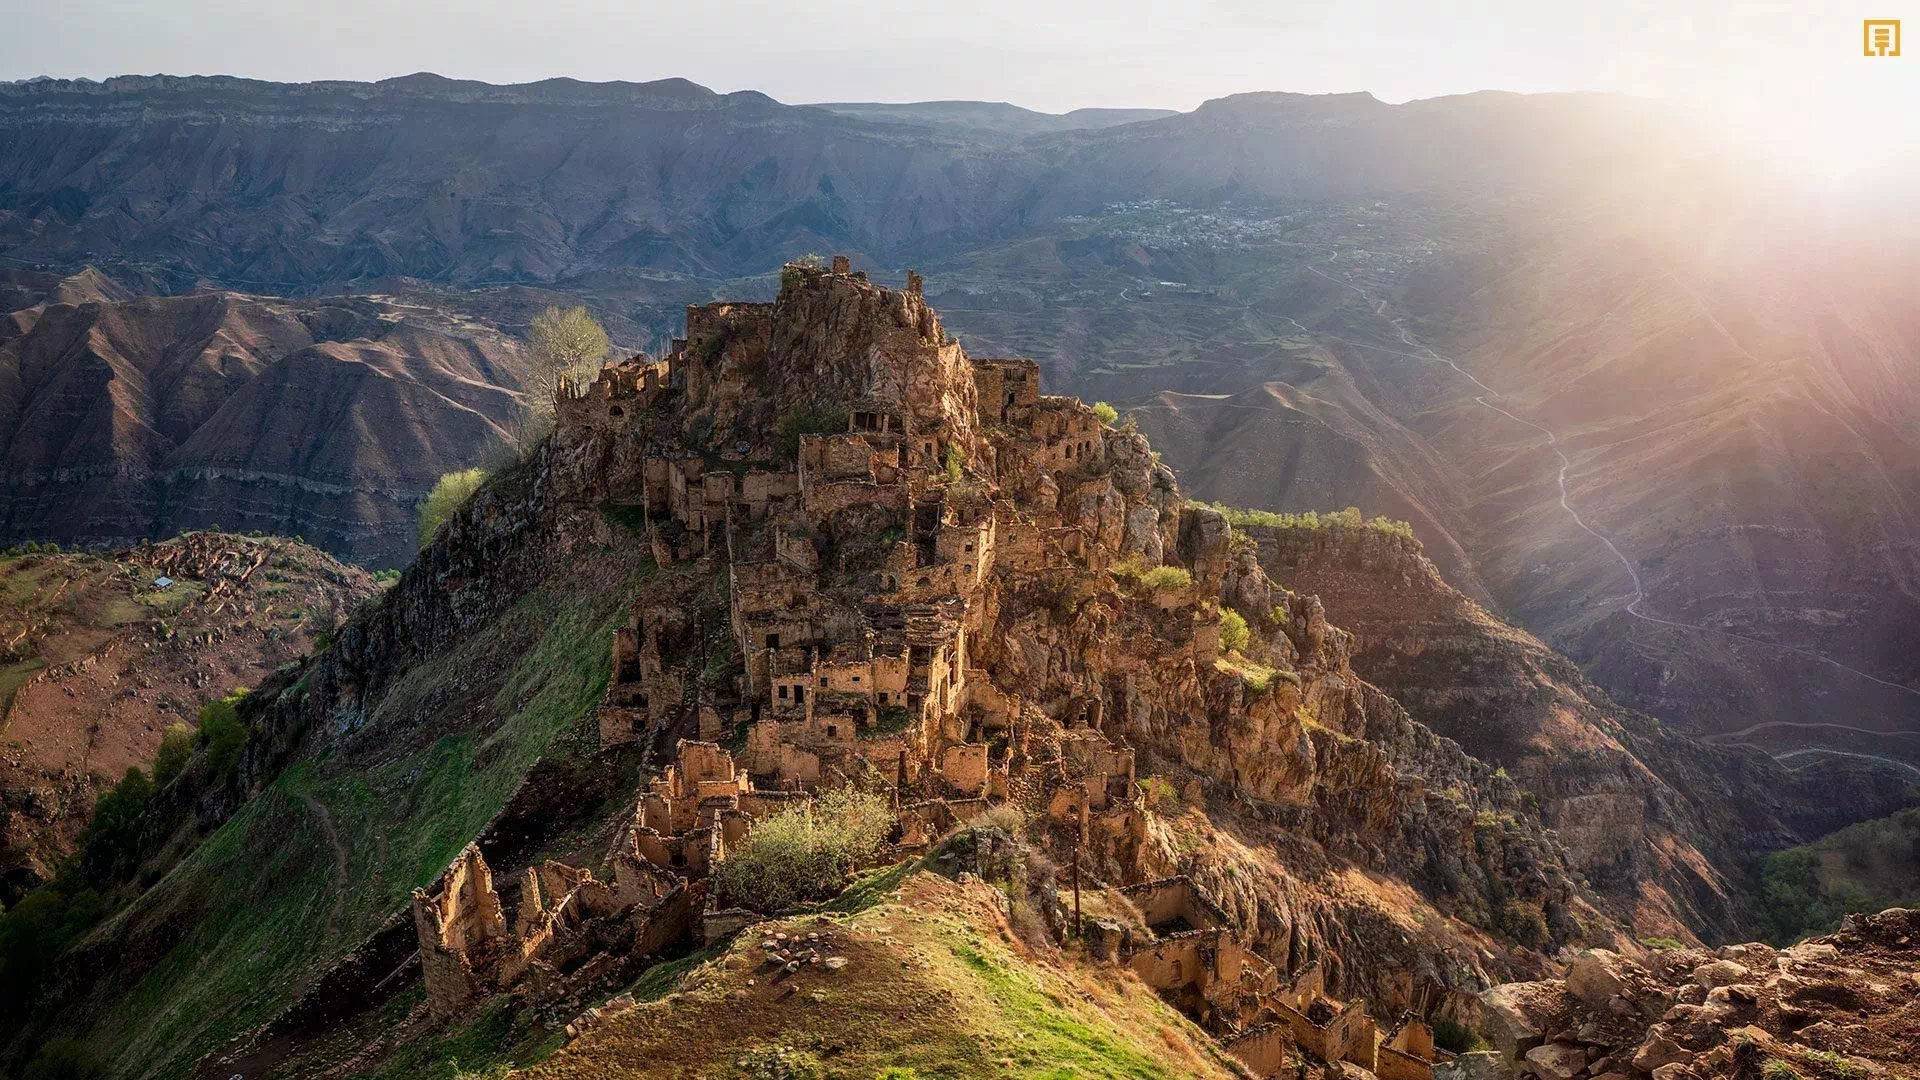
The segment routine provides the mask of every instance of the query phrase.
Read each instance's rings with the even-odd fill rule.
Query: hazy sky
[[[797,2],[613,0],[395,0],[0,0],[0,77],[223,73],[282,80],[374,79],[420,71],[506,83],[564,74],[591,81],[683,76],[719,90],[758,89],[786,102],[960,98],[1003,100],[1050,111],[1097,105],[1190,108],[1208,98],[1246,90],[1368,91],[1392,101],[1474,90],[1619,90],[1707,103],[1730,120],[1829,141],[1837,153],[1920,128],[1920,47],[1893,61],[1861,56],[1862,17],[1903,17],[1920,32],[1920,0],[1490,0],[1476,3],[1441,0],[1187,0],[1001,0]]]

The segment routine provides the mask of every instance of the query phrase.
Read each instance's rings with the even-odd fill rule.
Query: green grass
[[[0,667],[0,712],[4,712],[21,687],[38,672],[47,666],[44,658],[36,656],[32,658]]]
[[[529,1011],[515,1009],[512,999],[498,997],[485,1005],[477,1016],[433,1038],[403,1045],[375,1071],[359,1074],[367,1080],[455,1080],[479,1070],[530,1065],[540,1061],[564,1044],[564,1034],[548,1030],[533,1019]],[[421,991],[399,995],[387,1012],[400,1014],[393,1017],[395,1023],[405,1016],[397,1006],[418,1002],[424,995]]]
[[[656,964],[640,976],[629,989],[636,1001],[643,1002],[657,1000],[680,989],[687,975],[704,964],[724,954],[728,946],[726,942],[719,942],[681,958]]]
[[[1122,1043],[1116,1038],[1085,1023],[1058,1000],[1041,989],[1026,972],[969,944],[953,945],[954,956],[985,985],[986,995],[1000,1013],[999,1019],[1016,1036],[1008,1055],[1022,1074],[1049,1080],[1087,1077],[1156,1079],[1169,1075],[1161,1064]]]
[[[1218,503],[1209,504],[1195,500],[1192,505],[1216,510],[1225,516],[1229,524],[1236,527],[1261,527],[1279,529],[1320,530],[1335,527],[1360,528],[1412,540],[1414,534],[1410,523],[1379,516],[1367,519],[1357,508],[1349,507],[1342,511],[1290,513],[1231,507]]]
[[[610,661],[606,642],[643,570],[622,589],[538,589],[463,645],[406,673],[383,699],[368,724],[390,732],[391,755],[372,768],[361,762],[302,761],[286,770],[119,919],[135,937],[178,920],[190,924],[186,936],[104,1015],[91,1036],[122,1076],[184,1077],[197,1056],[270,1018],[303,986],[405,904],[412,889],[429,883],[501,808],[532,764],[590,711],[603,694]],[[492,669],[499,654],[515,657],[479,715],[434,715],[436,704],[462,683]],[[456,730],[407,750],[404,733],[430,721],[452,728]],[[346,855],[342,882],[336,840]]]

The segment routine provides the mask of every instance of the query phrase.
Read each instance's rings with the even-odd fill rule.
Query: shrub
[[[949,482],[954,483],[960,482],[964,474],[965,456],[957,444],[949,444],[945,450],[944,463],[945,469]]]
[[[216,779],[223,780],[237,764],[241,752],[250,740],[250,731],[237,715],[237,705],[249,692],[243,688],[234,691],[226,697],[206,704],[200,713],[199,740],[206,749],[209,764]]]
[[[418,545],[423,548],[429,544],[442,524],[482,486],[487,478],[486,470],[476,468],[445,474],[439,479],[420,505],[418,512]]]
[[[1466,1053],[1486,1049],[1489,1045],[1483,1036],[1467,1026],[1452,1020],[1438,1019],[1433,1023],[1433,1032],[1436,1045],[1455,1054]]]
[[[11,908],[0,913],[0,1018],[22,1014],[34,999],[43,981],[50,975],[60,954],[104,913],[105,907],[98,893],[86,885],[79,875],[65,872],[53,881],[28,893]]]
[[[1220,647],[1223,652],[1238,652],[1246,648],[1250,640],[1250,633],[1246,619],[1235,610],[1229,607],[1222,610],[1220,626]]]
[[[745,844],[715,867],[712,874],[715,891],[723,904],[770,912],[788,909],[803,901],[828,898],[844,887],[853,871],[874,855],[893,826],[894,817],[883,798],[875,794],[841,790],[822,794],[812,806],[791,808],[767,818],[752,830]]]
[[[182,772],[192,756],[196,735],[194,729],[182,722],[175,722],[166,728],[153,764],[153,776],[156,787],[164,787]]]
[[[1649,937],[1641,939],[1641,944],[1650,949],[1656,951],[1678,950],[1684,948],[1683,942],[1671,937]]]
[[[1776,1058],[1769,1058],[1762,1068],[1762,1077],[1766,1080],[1801,1080],[1800,1075],[1789,1063]]]
[[[1104,425],[1113,425],[1118,418],[1118,411],[1107,402],[1102,401],[1093,403],[1091,410],[1097,419]]]
[[[82,841],[81,866],[89,880],[109,884],[130,879],[141,861],[140,828],[142,818],[153,792],[153,785],[146,773],[136,767],[130,767],[116,786],[100,798]]]
[[[798,456],[801,437],[806,435],[832,434],[846,431],[849,420],[848,414],[843,408],[821,412],[804,412],[796,410],[784,413],[776,419],[774,426],[774,447],[788,458]]]
[[[1147,588],[1155,591],[1173,589],[1184,589],[1191,586],[1192,580],[1190,572],[1183,568],[1171,566],[1158,566],[1139,574],[1139,582]]]
[[[1531,947],[1541,947],[1549,941],[1548,927],[1543,913],[1531,905],[1519,902],[1511,902],[1502,906],[1496,914],[1497,928],[1519,944]]]

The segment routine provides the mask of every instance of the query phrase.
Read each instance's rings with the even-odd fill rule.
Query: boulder
[[[1653,1026],[1635,1053],[1632,1062],[1633,1067],[1642,1072],[1652,1072],[1667,1065],[1691,1063],[1695,1055],[1671,1039],[1671,1030],[1664,1022]]]
[[[1513,1073],[1511,1066],[1499,1053],[1492,1051],[1476,1051],[1457,1055],[1450,1061],[1436,1063],[1433,1067],[1434,1080],[1511,1080]]]
[[[1594,1009],[1604,1008],[1611,997],[1618,995],[1632,999],[1635,977],[1644,975],[1640,968],[1626,957],[1612,951],[1595,949],[1582,952],[1569,969],[1565,982],[1567,991],[1587,1006]]]
[[[1524,1059],[1535,1074],[1543,1080],[1571,1080],[1586,1067],[1588,1056],[1584,1048],[1566,1043],[1554,1042],[1535,1047],[1525,1053]]]
[[[1754,972],[1743,965],[1727,960],[1715,960],[1696,967],[1692,973],[1692,981],[1711,990],[1717,987],[1740,983],[1749,983],[1757,981]]]
[[[1566,995],[1559,981],[1505,983],[1481,994],[1486,1034],[1495,1047],[1510,1063],[1545,1042],[1546,1027],[1565,1011]]]

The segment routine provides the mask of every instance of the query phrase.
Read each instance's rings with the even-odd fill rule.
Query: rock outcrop
[[[1498,1073],[1541,1080],[1650,1076],[1658,1080],[1706,1080],[1710,1078],[1920,1076],[1920,910],[1892,909],[1875,915],[1850,915],[1839,932],[1779,950],[1762,944],[1731,945],[1716,950],[1668,949],[1633,958],[1601,950],[1582,953],[1560,979],[1500,986],[1482,996],[1482,1021],[1507,1066]]]

